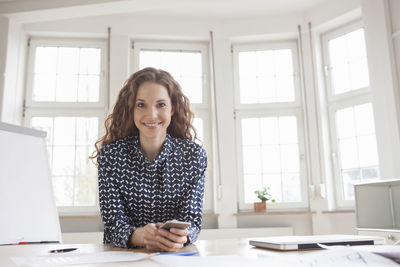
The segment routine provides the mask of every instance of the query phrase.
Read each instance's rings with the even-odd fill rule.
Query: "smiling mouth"
[[[162,124],[160,123],[162,122],[157,122],[153,123],[143,123],[145,126],[150,127],[155,127]]]

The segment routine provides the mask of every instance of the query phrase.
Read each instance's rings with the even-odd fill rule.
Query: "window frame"
[[[333,89],[333,80],[330,78],[328,79],[327,77],[331,77],[331,67],[330,63],[328,42],[331,40],[351,32],[358,29],[363,28],[362,21],[355,21],[333,30],[322,34],[321,37],[322,48],[323,58],[323,64],[324,70],[325,84],[327,92],[328,103],[344,100],[361,94],[370,93],[370,87],[365,87],[343,93],[335,95]],[[368,62],[368,55],[367,60]]]
[[[237,110],[246,109],[256,109],[268,107],[275,108],[282,108],[290,106],[297,107],[301,106],[301,94],[300,75],[299,62],[297,42],[291,42],[287,41],[283,42],[279,42],[274,42],[265,43],[249,44],[243,44],[233,45],[234,80],[235,88],[235,107]],[[293,63],[294,84],[295,96],[295,100],[290,102],[259,103],[251,104],[240,104],[240,85],[239,76],[238,53],[243,52],[253,51],[272,50],[276,49],[292,49],[293,53],[292,55]]]
[[[26,89],[26,107],[49,108],[72,108],[72,106],[75,108],[103,108],[106,104],[106,78],[107,68],[106,61],[107,63],[106,54],[106,42],[99,39],[92,40],[82,39],[55,39],[51,38],[47,39],[43,38],[32,38],[29,42],[29,50],[28,63]],[[99,102],[67,102],[45,101],[33,101],[32,97],[33,91],[33,75],[35,63],[35,49],[42,46],[76,47],[75,48],[83,47],[86,48],[97,48],[101,49],[101,64],[99,94]]]
[[[202,72],[203,76],[202,83],[202,103],[191,103],[192,111],[197,115],[194,117],[203,119],[204,140],[202,145],[207,150],[208,164],[206,174],[206,178],[204,196],[203,213],[212,213],[214,210],[214,191],[215,183],[213,175],[213,150],[211,137],[212,135],[212,129],[211,98],[210,70],[209,55],[209,45],[207,42],[203,41],[194,42],[169,40],[170,41],[156,40],[131,40],[132,45],[131,49],[130,66],[131,74],[139,70],[140,60],[140,50],[147,50],[172,51],[195,51],[201,52],[202,64]]]
[[[107,85],[107,79],[106,75],[107,71],[107,51],[106,40],[99,39],[59,38],[32,38],[29,43],[28,56],[28,65],[26,79],[26,89],[24,97],[25,101],[25,110],[23,120],[25,126],[30,127],[31,118],[36,116],[51,117],[63,116],[64,117],[97,117],[99,122],[98,125],[98,137],[100,138],[103,133],[103,122],[106,116],[106,105],[108,96],[106,91]],[[52,102],[32,101],[33,72],[35,61],[35,49],[39,46],[59,46],[72,47],[101,48],[101,67],[99,89],[99,102]],[[95,205],[91,206],[56,206],[60,216],[99,216],[98,184],[95,189],[96,193]],[[54,188],[52,188],[54,194]],[[94,152],[94,143],[93,150]]]
[[[342,210],[354,209],[355,201],[353,200],[345,200],[343,196],[343,182],[341,174],[341,168],[339,156],[339,150],[336,125],[335,113],[339,110],[350,107],[369,103],[373,104],[372,99],[372,94],[370,86],[365,87],[350,91],[335,95],[333,92],[333,80],[331,74],[329,47],[328,41],[364,27],[362,21],[357,20],[330,31],[321,34],[321,38],[322,56],[324,72],[324,80],[326,92],[326,97],[328,113],[330,142],[331,163],[332,167],[333,190],[336,209]],[[379,168],[379,158],[378,160],[378,170]],[[368,61],[368,54],[367,56],[367,63]]]
[[[241,44],[236,44],[232,45],[233,59],[234,87],[235,95],[235,108],[234,115],[236,135],[236,141],[238,184],[238,195],[239,199],[238,207],[239,211],[246,211],[253,210],[253,203],[245,203],[244,178],[243,168],[242,135],[241,119],[246,118],[255,118],[285,116],[295,116],[297,121],[298,137],[300,186],[301,202],[284,202],[268,203],[269,209],[275,211],[294,211],[305,210],[309,207],[307,174],[305,132],[302,105],[302,90],[299,63],[298,45],[297,40],[290,40],[286,41],[273,41],[265,43]],[[269,50],[274,49],[292,49],[292,55],[294,80],[295,100],[291,102],[260,103],[250,104],[240,104],[240,97],[239,66],[238,54],[241,52]]]

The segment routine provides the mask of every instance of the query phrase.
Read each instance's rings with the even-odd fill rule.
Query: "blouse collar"
[[[159,163],[164,161],[168,156],[171,153],[172,149],[173,141],[172,143],[172,138],[167,132],[166,137],[161,152],[151,163],[149,161],[143,154],[140,148],[140,143],[139,134],[134,135],[133,138],[133,144],[137,154],[140,156],[141,160],[146,162],[152,165],[155,165]]]

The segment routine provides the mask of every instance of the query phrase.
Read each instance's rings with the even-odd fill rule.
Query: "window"
[[[258,201],[254,191],[268,186],[276,203],[270,204],[271,209],[307,208],[307,200],[306,189],[307,183],[304,154],[305,155],[304,135],[301,103],[297,54],[297,47],[295,42],[273,43],[262,45],[234,45],[234,61],[236,101],[236,120],[239,172],[239,210],[252,209],[252,203]]]
[[[196,129],[198,138],[207,151],[208,161],[208,166],[206,175],[204,207],[204,212],[211,212],[213,205],[212,168],[211,139],[210,141],[211,132],[211,128],[209,108],[210,102],[208,72],[208,47],[206,43],[199,43],[195,44],[189,43],[171,43],[149,42],[135,42],[133,50],[132,67],[134,71],[148,67],[152,67],[162,69],[170,73],[178,82],[181,86],[184,94],[188,97],[195,114],[194,125]]]
[[[326,34],[322,37],[323,42],[329,113],[331,133],[332,153],[337,205],[340,208],[350,207],[354,205],[354,198],[353,183],[357,182],[379,179],[379,163],[376,140],[373,110],[370,93],[367,57],[364,36],[364,31],[360,23],[355,23]]]
[[[46,141],[51,171],[53,188],[57,207],[61,213],[98,212],[97,169],[89,158],[94,150],[94,144],[99,136],[99,127],[104,118],[105,110],[104,74],[105,70],[105,47],[103,42],[76,40],[68,40],[62,41],[34,39],[30,41],[25,120],[26,125],[46,131],[47,135]]]

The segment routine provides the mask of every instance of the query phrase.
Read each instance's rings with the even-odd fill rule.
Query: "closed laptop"
[[[261,238],[252,238],[249,242],[249,244],[258,247],[273,249],[278,250],[297,250],[318,249],[322,248],[318,245],[320,244],[329,246],[340,245],[376,245],[385,243],[385,239],[381,237],[370,236],[352,235],[313,235],[311,236],[281,236]]]

